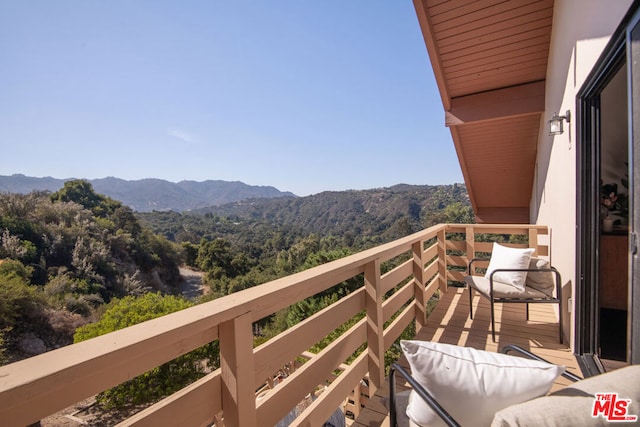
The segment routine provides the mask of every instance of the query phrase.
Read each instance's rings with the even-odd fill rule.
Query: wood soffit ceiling
[[[471,201],[478,220],[482,222],[529,222],[529,206],[535,173],[536,147],[544,111],[544,90],[553,14],[554,0],[413,0],[441,96],[445,112],[445,121],[451,132]]]

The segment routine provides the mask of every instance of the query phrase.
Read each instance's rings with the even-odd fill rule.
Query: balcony
[[[519,235],[520,246],[535,247],[537,255],[548,256],[548,228],[536,225],[478,225],[440,224],[387,244],[160,318],[18,362],[0,368],[0,418],[6,426],[25,426],[215,340],[219,340],[221,368],[126,420],[119,425],[244,426],[275,425],[310,394],[316,397],[290,425],[299,426],[320,426],[339,407],[354,417],[347,422],[356,425],[381,425],[388,414],[378,400],[386,382],[385,353],[411,323],[416,324],[417,338],[494,350],[507,343],[520,344],[553,361],[577,368],[569,348],[557,343],[557,319],[549,304],[536,304],[531,309],[531,321],[524,321],[524,307],[509,305],[497,311],[497,343],[491,342],[488,304],[476,298],[473,303],[479,305],[473,320],[468,319],[468,296],[459,288],[447,285],[461,281],[467,261],[478,254],[491,252],[491,235]],[[253,323],[352,277],[363,282],[360,288],[272,339],[254,348]],[[313,345],[350,320],[355,324],[316,354],[308,351]],[[288,366],[290,374],[275,387],[274,374]],[[427,301],[438,301],[431,314],[427,317]]]

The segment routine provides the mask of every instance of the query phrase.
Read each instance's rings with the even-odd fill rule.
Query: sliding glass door
[[[637,228],[640,223],[640,209],[635,208],[640,196],[640,174],[635,173],[635,165],[640,165],[640,50],[640,28],[637,11],[633,11],[627,17],[606,48],[578,95],[577,104],[578,119],[577,234],[576,334],[575,349],[590,372],[602,369],[601,360],[610,360],[625,363],[640,363],[640,261],[637,249]]]

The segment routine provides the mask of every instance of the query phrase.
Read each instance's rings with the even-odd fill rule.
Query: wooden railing
[[[387,244],[289,276],[131,327],[8,365],[0,368],[0,419],[5,426],[24,426],[125,381],[210,342],[219,340],[221,367],[187,387],[124,421],[121,425],[150,426],[175,425],[188,426],[220,425],[244,427],[274,425],[311,392],[318,396],[291,425],[317,426],[322,424],[366,377],[371,394],[385,382],[384,354],[410,323],[415,321],[417,329],[426,322],[426,303],[437,291],[446,292],[448,281],[461,281],[466,261],[480,252],[491,252],[491,243],[481,241],[483,234],[520,234],[526,242],[520,245],[534,247],[539,255],[549,256],[548,244],[539,244],[539,236],[547,234],[547,227],[531,225],[477,225],[441,224]],[[355,276],[362,280],[362,287],[254,349],[253,323]],[[256,400],[256,391],[279,370],[302,355],[306,360],[282,382]],[[347,321],[364,313],[364,317],[317,354],[308,353],[308,349]],[[397,266],[382,275],[381,269],[389,263]],[[367,349],[352,358],[364,343]]]

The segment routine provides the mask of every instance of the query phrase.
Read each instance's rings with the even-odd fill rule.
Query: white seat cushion
[[[494,290],[494,298],[524,299],[529,298],[533,298],[542,299],[550,297],[543,292],[525,285],[524,292],[514,287],[500,282],[495,281],[493,282]],[[487,298],[489,298],[490,280],[481,276],[464,276],[465,283],[479,292]]]

